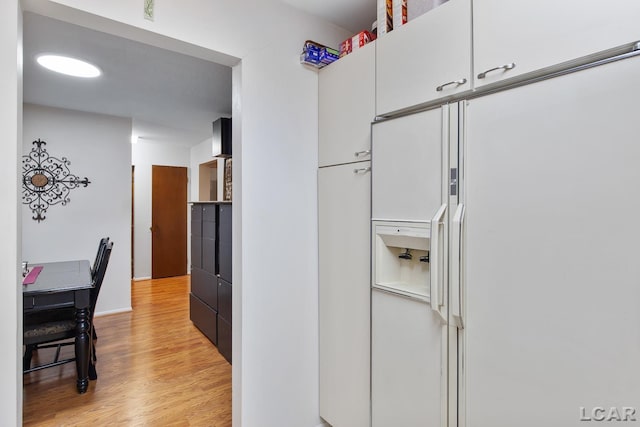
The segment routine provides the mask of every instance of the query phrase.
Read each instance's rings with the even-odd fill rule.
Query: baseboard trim
[[[145,277],[135,277],[131,280],[136,281],[152,280],[151,279],[151,278],[149,275],[148,277],[144,276]]]
[[[117,309],[113,310],[98,312],[95,313],[95,317],[99,317],[109,315],[122,313],[129,312],[133,311],[131,306],[127,308]]]

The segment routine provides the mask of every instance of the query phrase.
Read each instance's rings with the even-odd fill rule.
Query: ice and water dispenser
[[[429,296],[430,274],[430,223],[408,222],[372,221],[373,285],[376,288],[402,294],[427,301]]]

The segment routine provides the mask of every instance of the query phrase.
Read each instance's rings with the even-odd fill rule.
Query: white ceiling
[[[24,13],[24,101],[28,103],[133,118],[133,134],[139,136],[144,140],[176,143],[192,146],[211,136],[211,122],[218,118],[231,115],[231,69],[226,66],[63,22],[29,12]],[[355,33],[370,28],[376,13],[376,0],[282,0],[283,2]],[[57,53],[87,60],[100,67],[104,74],[96,79],[81,79],[63,76],[43,69],[34,60],[40,53]]]
[[[343,28],[349,30],[355,34],[363,30],[371,30],[372,24],[376,19],[376,9],[377,0],[282,0],[283,2],[322,18]]]
[[[24,102],[132,118],[134,123],[134,134],[148,140],[177,143],[192,146],[211,136],[212,122],[219,117],[231,115],[231,71],[229,67],[117,37],[30,13],[24,14]],[[95,79],[80,79],[57,74],[40,67],[34,59],[40,53],[57,53],[87,60],[101,68],[103,75]]]

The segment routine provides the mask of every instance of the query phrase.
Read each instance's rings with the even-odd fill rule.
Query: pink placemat
[[[37,279],[38,276],[43,268],[42,266],[36,266],[31,269],[31,270],[23,280],[23,285],[34,284]]]

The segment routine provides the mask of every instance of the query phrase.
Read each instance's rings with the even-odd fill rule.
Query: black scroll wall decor
[[[58,204],[65,205],[70,202],[69,194],[71,190],[82,186],[87,187],[90,182],[86,176],[82,179],[71,173],[68,167],[71,163],[65,156],[60,159],[50,156],[45,148],[46,142],[39,139],[33,142],[34,146],[28,155],[23,156],[22,166],[23,176],[23,187],[22,196],[23,204],[28,204],[34,215],[33,219],[39,222],[46,218],[45,214],[50,206]]]

